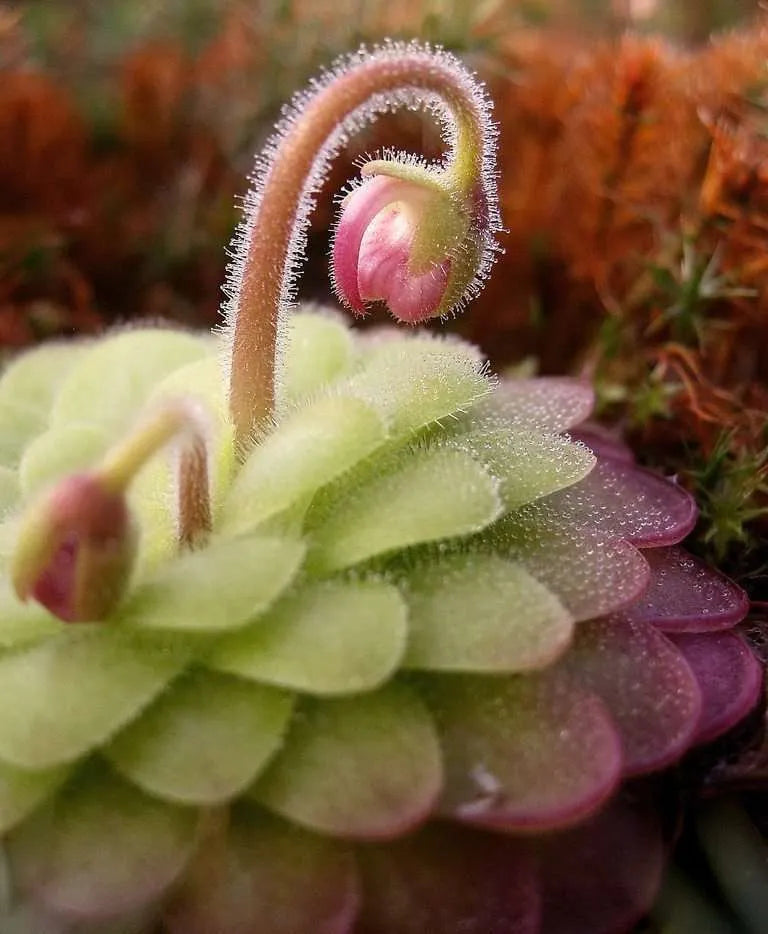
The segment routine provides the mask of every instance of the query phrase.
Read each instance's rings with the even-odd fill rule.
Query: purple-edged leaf
[[[255,778],[281,745],[293,707],[293,697],[286,692],[214,672],[194,671],[178,680],[147,710],[116,737],[104,751],[119,772],[148,793],[175,803],[209,805],[224,803],[242,792]]]
[[[635,547],[606,533],[580,527],[563,522],[554,511],[541,502],[523,508],[499,523],[492,533],[496,549],[524,565],[527,570],[557,596],[576,621],[607,614],[634,601],[647,585],[649,573],[647,562]]]
[[[421,681],[423,692],[438,725],[446,777],[439,811],[469,824],[519,832],[568,826],[594,812],[612,794],[621,773],[620,740],[601,700],[560,675],[520,675],[507,678],[487,678],[464,676],[434,676]]]
[[[696,743],[708,742],[734,726],[756,705],[763,687],[763,671],[759,662],[743,638],[733,631],[707,634],[688,633],[676,635],[672,638],[693,670],[701,689],[703,704],[694,739]]]
[[[633,464],[635,459],[632,449],[612,430],[596,422],[588,422],[580,425],[569,433],[574,440],[581,441],[600,458],[606,458],[629,464]]]
[[[660,883],[665,855],[657,808],[650,802],[621,797],[589,822],[568,832],[551,836],[539,844],[543,905],[542,934],[617,934],[633,930],[635,924],[651,907]]]
[[[52,911],[72,918],[93,919],[116,917],[155,900],[180,874],[192,851],[197,821],[196,811],[159,803],[100,769],[95,769],[65,786],[56,797],[10,834],[7,843],[12,875],[19,886]]]
[[[744,618],[749,608],[748,597],[739,586],[680,547],[673,547],[646,549],[644,556],[648,562],[651,573],[649,585],[637,601],[623,611],[623,615],[630,619],[652,623],[667,632],[704,632],[729,628]]]
[[[253,790],[253,797],[271,809],[304,827],[346,838],[380,839],[395,836],[422,822],[428,815],[440,790],[442,777],[439,746],[430,715],[416,696],[403,685],[391,684],[375,692],[348,699],[306,702],[297,714],[284,749]]]
[[[307,832],[253,808],[239,806],[230,813],[228,825],[213,829],[205,836],[181,884],[176,890],[164,915],[164,930],[171,934],[309,934],[346,934],[352,930],[359,900],[357,873],[352,851],[342,844]]]
[[[545,501],[560,516],[563,523],[572,523],[596,529],[624,539],[638,546],[657,546],[675,544],[684,538],[693,528],[697,515],[696,505],[691,495],[672,481],[633,465],[609,459],[598,459],[596,466],[585,479],[573,486],[548,496]]]
[[[625,776],[661,769],[681,756],[693,740],[702,706],[701,695],[696,678],[680,652],[664,635],[648,625],[627,620],[619,615],[585,622],[577,627],[574,643],[561,664],[578,682],[601,697],[609,710],[621,737]]]
[[[568,377],[540,377],[528,379],[506,379],[501,381],[492,394],[475,405],[469,414],[470,423],[480,418],[493,420],[512,428],[556,432],[564,431],[580,423],[590,415],[594,404],[594,391],[588,382]]]
[[[538,934],[540,912],[538,882],[533,861],[518,841],[508,836],[443,824],[433,824],[401,840],[359,848],[358,857],[363,884],[361,916],[355,929],[356,934],[518,934]]]
[[[509,673],[541,668],[553,662],[567,647],[573,630],[573,619],[555,596],[520,565],[494,554],[464,553],[441,558],[429,564],[417,565],[409,575],[405,589],[409,612],[409,637],[404,666],[420,670]]]

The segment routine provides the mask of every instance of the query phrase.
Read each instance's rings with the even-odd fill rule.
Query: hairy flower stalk
[[[328,153],[358,120],[395,103],[438,99],[453,112],[447,161],[437,168],[399,159],[370,163],[343,206],[334,249],[337,288],[352,306],[383,297],[402,320],[422,321],[476,286],[492,260],[495,207],[485,101],[453,57],[416,46],[389,45],[354,57],[298,102],[263,158],[232,275],[231,334],[197,335],[162,327],[119,331],[92,342],[42,346],[10,364],[0,381],[0,830],[13,898],[0,906],[1,930],[162,932],[166,934],[455,934],[459,931],[573,934],[630,930],[654,900],[667,843],[650,794],[637,779],[677,763],[688,749],[725,733],[755,705],[762,686],[762,668],[735,627],[748,610],[744,592],[679,546],[696,521],[696,505],[681,487],[638,466],[622,443],[585,426],[594,402],[589,385],[569,378],[495,380],[474,346],[416,331],[363,334],[329,311],[300,310],[283,320],[314,185]],[[174,437],[186,442],[175,465],[153,455]],[[219,363],[229,351],[231,386],[223,385]],[[97,620],[101,625],[65,626],[61,620]]]
[[[371,53],[361,52],[328,74],[311,92],[297,96],[257,165],[256,184],[246,197],[246,219],[237,244],[229,288],[233,296],[228,314],[232,338],[229,402],[239,448],[246,452],[259,426],[265,425],[274,413],[283,318],[293,295],[295,270],[302,254],[312,194],[321,186],[329,158],[342,146],[349,132],[395,104],[440,102],[447,125],[448,156],[439,174],[443,176],[443,197],[464,202],[464,212],[476,216],[463,218],[465,236],[449,246],[458,249],[474,224],[472,252],[461,288],[453,288],[447,310],[461,300],[469,285],[486,274],[492,258],[492,235],[498,225],[494,172],[494,133],[488,116],[489,106],[480,88],[454,58],[413,45],[391,44]],[[426,170],[394,164],[387,169],[392,176],[426,174]],[[429,244],[422,243],[420,265],[429,265]],[[384,163],[374,163],[369,171],[386,171]]]

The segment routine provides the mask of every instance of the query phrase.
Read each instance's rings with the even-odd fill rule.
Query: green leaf
[[[9,580],[5,577],[0,580],[0,650],[36,641],[44,637],[56,635],[62,631],[62,623],[34,601],[23,603],[17,598],[11,587]]]
[[[103,771],[94,769],[91,773],[77,776],[47,805],[10,834],[7,846],[13,874],[21,888],[54,912],[82,920],[116,917],[156,900],[180,874],[189,858],[195,841],[196,812],[158,802]]]
[[[51,425],[59,426],[74,422],[88,422],[101,426],[109,432],[117,432],[137,415],[155,385],[171,372],[209,352],[208,343],[199,336],[184,332],[157,328],[144,328],[123,331],[90,345],[63,382],[51,412]]]
[[[375,465],[364,479],[352,488],[340,485],[318,509],[308,517],[312,535],[309,562],[313,570],[325,572],[343,569],[372,557],[413,545],[478,532],[496,519],[502,510],[497,490],[498,483],[479,462],[463,451],[435,447],[427,449],[409,449],[382,465]]]
[[[225,534],[233,534],[251,529],[272,516],[286,509],[345,472],[384,443],[386,436],[381,420],[371,406],[354,398],[332,397],[319,400],[288,415],[275,430],[256,445],[235,479],[223,508],[222,527]]]
[[[21,490],[17,471],[11,468],[0,466],[0,517],[8,511],[15,505],[20,495]]]
[[[380,581],[351,581],[335,580],[306,585],[285,598],[258,623],[229,637],[219,645],[207,663],[214,668],[304,692],[318,694],[354,693],[378,687],[397,667],[404,651],[407,627],[405,606],[396,587]]]
[[[33,811],[63,783],[69,773],[67,765],[39,771],[24,770],[0,761],[0,833],[4,834]]]
[[[242,792],[255,778],[280,746],[292,709],[292,696],[286,693],[239,679],[210,672],[196,671],[178,681],[135,721],[119,734],[104,751],[107,757],[124,776],[150,794],[178,803],[212,805],[226,802]]]
[[[93,627],[80,624],[76,630],[66,629],[59,635],[31,647],[13,651],[0,656],[0,709],[13,710],[13,715],[0,718],[0,758],[21,768],[42,769],[74,760],[106,740],[140,712],[182,668],[188,659],[188,652],[146,639],[130,638],[125,632],[100,625]]]
[[[375,692],[347,699],[306,702],[294,722],[283,751],[255,787],[252,794],[262,804],[303,826],[340,837],[355,838],[379,838],[399,835],[426,818],[441,787],[441,755],[430,716],[415,695],[402,685],[391,684]]]
[[[212,632],[238,628],[264,611],[288,585],[300,567],[305,547],[296,540],[273,538],[245,537],[239,539],[215,541],[205,548],[183,554],[169,564],[161,566],[153,576],[135,588],[122,608],[117,611],[119,619],[131,628]]]
[[[434,563],[416,566],[409,576],[405,590],[409,611],[409,640],[404,665],[415,669],[509,673],[539,668],[550,665],[569,645],[574,621],[556,597],[518,564],[496,555],[469,553],[443,558]]]
[[[107,449],[109,441],[105,433],[97,426],[75,423],[52,428],[39,435],[28,445],[22,457],[19,468],[21,487],[26,497],[30,497],[63,476],[95,465]]]
[[[507,509],[511,511],[549,494],[573,485],[589,474],[596,462],[594,454],[584,445],[572,442],[565,436],[501,428],[477,431],[455,437],[449,443],[472,454],[476,458],[487,465],[490,471],[501,481],[500,492]]]
[[[67,375],[88,350],[95,345],[84,340],[73,342],[49,342],[21,354],[4,370],[0,379],[0,399],[22,401],[24,406],[37,412],[44,422],[55,396],[57,390]]]
[[[394,438],[404,438],[435,422],[465,410],[491,390],[492,386],[474,348],[455,341],[390,340],[382,342],[368,358],[364,369],[334,386],[334,392],[364,400],[375,408]]]
[[[25,407],[16,403],[12,400],[0,397],[0,464],[11,468],[17,466],[26,444],[46,427],[42,417],[35,409]]]
[[[338,315],[302,312],[295,312],[290,315],[287,326],[286,347],[283,359],[282,390],[282,405],[289,404],[312,395],[350,368],[353,356],[353,344],[351,332]]]

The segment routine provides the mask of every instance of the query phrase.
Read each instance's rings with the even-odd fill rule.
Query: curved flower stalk
[[[459,930],[578,934],[575,917],[586,931],[629,929],[652,900],[662,866],[662,836],[640,795],[621,795],[622,782],[662,769],[741,719],[760,694],[761,668],[733,627],[747,611],[743,592],[679,547],[695,520],[695,505],[680,487],[636,466],[627,452],[585,432],[589,445],[572,438],[593,407],[590,387],[569,379],[494,381],[475,347],[417,333],[364,336],[318,310],[295,313],[287,324],[281,359],[282,403],[250,448],[220,376],[219,359],[229,340],[162,329],[136,329],[86,343],[45,346],[18,359],[0,379],[1,491],[5,518],[0,528],[0,829],[16,900],[8,909],[8,924],[36,923],[46,931],[101,930],[294,934],[455,934]],[[134,472],[125,498],[139,533],[132,577],[96,623],[70,627],[38,604],[21,602],[10,587],[10,568],[24,540],[24,514],[47,490],[104,458],[147,407],[156,411],[181,396],[204,421],[205,471],[191,486],[210,507],[209,531],[188,548],[169,498],[176,469],[159,456]],[[596,862],[612,864],[596,894]],[[434,81],[443,81],[445,57],[437,58]]]
[[[443,165],[428,167],[402,153],[398,160],[370,162],[363,172],[378,174],[350,196],[334,244],[334,269],[338,293],[354,310],[361,311],[359,288],[369,297],[388,300],[394,314],[412,322],[449,311],[477,291],[490,270],[496,248],[494,236],[500,227],[495,169],[495,131],[484,90],[453,56],[412,43],[389,43],[372,51],[364,50],[341,61],[307,91],[295,97],[259,159],[245,203],[245,219],[235,239],[228,283],[227,326],[232,338],[229,400],[239,448],[244,451],[274,411],[286,314],[295,293],[295,276],[305,249],[308,216],[330,160],[351,133],[378,114],[402,106],[432,109],[441,121],[448,150]],[[396,288],[385,287],[373,267],[381,262],[395,274]],[[360,284],[356,283],[364,225],[370,235],[364,248]],[[387,211],[389,219],[370,215],[373,200],[379,205],[375,216]],[[348,219],[354,207],[356,221]],[[382,181],[387,192],[382,201]]]

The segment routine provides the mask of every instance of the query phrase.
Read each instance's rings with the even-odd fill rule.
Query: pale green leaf
[[[335,580],[306,585],[283,599],[258,623],[229,637],[219,645],[207,663],[217,669],[304,692],[318,694],[352,693],[377,687],[394,672],[404,651],[407,627],[405,606],[396,587],[380,581],[353,581]]]
[[[32,771],[21,769],[0,761],[0,833],[4,834],[33,811],[63,783],[69,773],[69,766],[60,766],[40,771]]]
[[[500,428],[482,430],[454,436],[449,443],[469,452],[486,465],[500,481],[500,491],[507,509],[511,511],[549,494],[573,485],[589,474],[596,462],[594,454],[585,446],[560,435]]]
[[[443,448],[407,450],[381,467],[370,470],[362,481],[350,489],[341,485],[325,503],[308,517],[312,535],[309,561],[313,570],[327,572],[345,568],[375,556],[417,544],[471,534],[481,530],[498,517],[502,510],[495,478],[467,452]]]
[[[94,425],[73,423],[52,428],[38,435],[27,447],[20,462],[19,473],[22,490],[26,497],[30,497],[49,485],[55,480],[68,474],[95,466],[108,447],[109,441],[103,430]]]
[[[179,803],[213,805],[231,800],[250,784],[280,746],[292,710],[292,697],[287,693],[247,681],[210,672],[197,671],[178,681],[135,721],[119,734],[104,751],[108,758],[122,774],[150,794]]]
[[[287,325],[286,346],[283,362],[281,403],[285,405],[315,394],[324,386],[344,373],[351,366],[353,355],[352,335],[338,315],[295,311],[290,315]]]
[[[20,887],[52,911],[81,920],[118,917],[157,899],[180,874],[189,858],[194,845],[197,816],[195,811],[158,802],[102,770],[94,770],[91,774],[80,775],[60,791],[59,795],[10,834],[8,849],[13,875]]]
[[[137,586],[118,612],[119,619],[132,628],[213,632],[237,628],[264,611],[288,585],[300,567],[305,547],[297,540],[274,538],[244,537],[230,540],[216,540],[203,549],[184,553],[172,562],[162,566],[149,578]]]
[[[14,401],[36,411],[45,420],[58,388],[71,370],[88,350],[95,345],[92,341],[49,342],[38,346],[21,354],[9,364],[0,377],[0,399]]]
[[[431,718],[417,696],[400,684],[391,684],[375,692],[347,699],[306,702],[289,733],[284,749],[252,792],[261,803],[300,825],[339,837],[378,838],[399,835],[426,818],[440,790],[442,777],[440,752]]]
[[[21,490],[17,471],[11,468],[0,466],[0,517],[8,512],[16,503],[20,495]]]
[[[202,337],[181,331],[157,328],[138,328],[117,333],[90,345],[62,383],[51,412],[51,425],[61,425],[73,422],[90,422],[103,427],[110,432],[119,431],[136,418],[155,385],[174,370],[209,353],[208,344]]]
[[[18,599],[12,589],[9,579],[5,577],[0,580],[0,650],[36,641],[46,636],[56,635],[64,628],[62,622],[54,617],[34,601],[23,603]]]
[[[572,634],[573,619],[557,598],[518,564],[493,554],[470,553],[441,558],[429,564],[418,564],[409,575],[405,590],[409,613],[409,640],[404,666],[417,669],[497,673],[530,670],[550,665],[567,647]]]
[[[489,392],[492,386],[473,348],[452,342],[409,345],[407,341],[383,342],[361,371],[335,385],[334,392],[361,399],[374,407],[395,439],[406,437],[429,425],[465,410]]]
[[[0,378],[0,463],[12,466],[17,464],[27,444],[47,427],[51,407],[57,389],[88,344],[84,342],[60,343],[51,342],[35,348],[22,354],[10,363]]]
[[[381,420],[371,406],[353,398],[332,397],[319,400],[288,415],[275,430],[255,446],[235,479],[223,508],[222,528],[228,534],[246,531],[289,507],[342,474],[384,443],[386,435]]]
[[[58,635],[31,647],[15,650],[0,656],[0,708],[14,713],[0,719],[0,759],[23,768],[41,769],[74,760],[105,741],[141,711],[186,664],[188,651],[145,639],[132,638],[115,627],[79,625],[78,629],[67,628]]]

